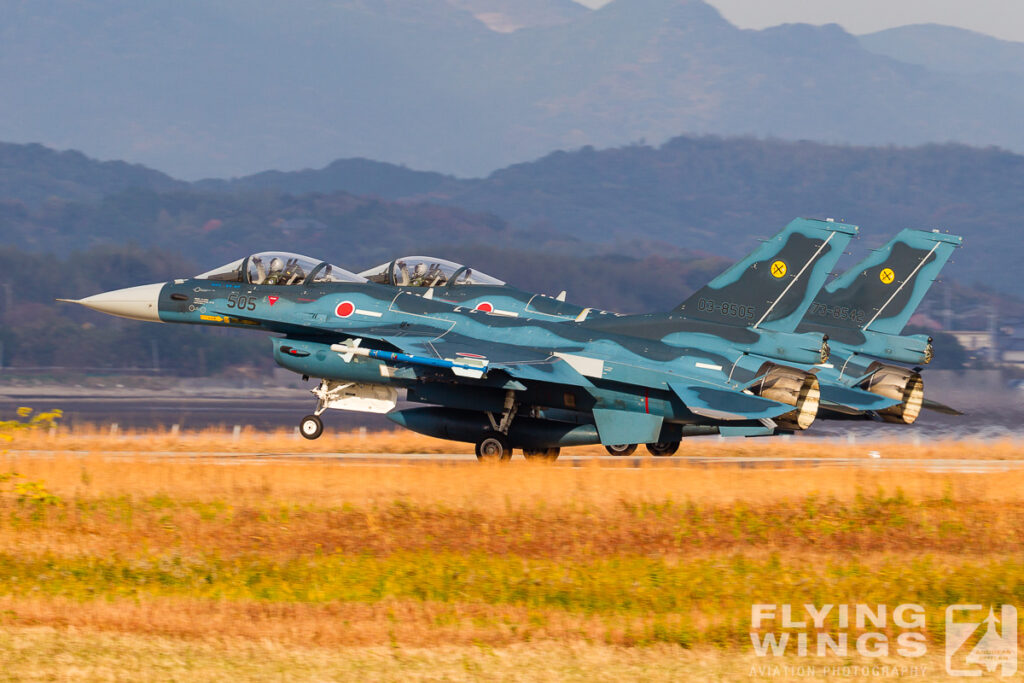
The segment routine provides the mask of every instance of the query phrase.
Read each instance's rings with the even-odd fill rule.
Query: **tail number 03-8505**
[[[235,308],[239,310],[255,310],[256,306],[256,298],[250,296],[235,294],[230,294],[228,297],[227,308]]]
[[[738,304],[731,302],[718,302],[710,299],[702,298],[697,301],[697,310],[709,312],[716,312],[723,316],[750,319],[754,318],[754,306]]]

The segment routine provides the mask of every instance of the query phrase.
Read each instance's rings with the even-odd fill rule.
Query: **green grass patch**
[[[953,564],[928,557],[890,558],[870,567],[855,559],[830,561],[819,566],[786,563],[779,559],[755,560],[739,555],[676,562],[644,557],[618,557],[588,561],[550,561],[503,556],[400,553],[391,556],[325,555],[278,562],[258,557],[223,559],[214,556],[191,558],[173,556],[124,559],[84,557],[0,555],[0,594],[22,597],[48,595],[82,599],[101,597],[185,596],[207,599],[316,603],[339,601],[374,602],[391,598],[441,602],[503,604],[578,612],[646,615],[698,611],[711,613],[748,611],[752,603],[794,603],[950,604],[958,602],[1017,603],[1024,601],[1024,564],[1014,558]]]

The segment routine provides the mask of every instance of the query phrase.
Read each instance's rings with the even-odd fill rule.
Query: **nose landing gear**
[[[303,418],[299,426],[300,435],[308,439],[317,439],[323,432],[323,424],[320,417],[327,409],[332,409],[385,414],[397,406],[397,392],[393,387],[374,384],[365,384],[322,379],[319,385],[310,391],[317,399],[317,405],[314,413]]]
[[[324,429],[322,421],[319,416],[315,414],[304,416],[300,423],[300,433],[305,439],[313,440],[322,435]]]

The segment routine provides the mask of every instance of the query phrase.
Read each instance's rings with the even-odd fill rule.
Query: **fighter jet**
[[[802,318],[856,228],[839,223],[795,220],[783,239],[769,241],[738,270],[732,269],[712,283],[718,297],[714,314],[729,318],[754,318],[756,326],[724,339],[715,331],[677,333],[672,344],[585,327],[583,323],[530,320],[459,307],[369,282],[336,266],[292,254],[259,253],[191,278],[104,293],[75,302],[115,315],[154,321],[247,327],[281,334],[272,340],[277,363],[304,376],[320,378],[317,410],[303,419],[299,428],[306,438],[316,438],[324,429],[319,415],[331,408],[386,412],[396,422],[422,433],[475,443],[478,457],[508,459],[513,448],[522,448],[527,457],[556,458],[559,447],[595,443],[608,445],[646,443],[655,454],[671,454],[684,436],[702,434],[764,435],[809,427],[817,413],[818,389],[815,374],[775,362],[748,361],[751,352],[769,352],[806,364],[822,359],[822,334],[781,335],[772,328],[780,321]],[[397,388],[406,388],[409,400],[433,406],[397,411]]]
[[[963,237],[932,231],[907,229],[900,232],[891,240],[831,282],[820,292],[796,331],[818,331],[830,335],[831,358],[818,372],[823,400],[830,411],[862,416],[867,411],[852,411],[843,405],[843,387],[869,388],[875,393],[899,400],[892,406],[869,411],[888,422],[912,424],[924,407],[955,415],[960,412],[940,403],[925,399],[920,367],[910,369],[881,361],[890,361],[920,365],[931,363],[934,353],[931,338],[926,335],[901,335],[904,328],[955,249],[962,245]]]
[[[831,357],[827,363],[801,364],[799,368],[817,373],[822,393],[822,417],[875,416],[890,422],[913,424],[922,407],[959,415],[958,411],[924,397],[920,370],[885,364],[885,360],[926,365],[933,356],[932,340],[925,335],[901,336],[903,328],[962,238],[934,231],[904,230],[877,251],[826,286],[801,320],[791,320],[791,331],[820,331],[831,337]],[[360,273],[372,281],[392,285],[442,301],[506,316],[586,322],[591,326],[672,343],[676,331],[707,331],[707,291],[701,292],[669,313],[625,316],[564,301],[564,290],[557,298],[518,289],[470,267],[435,257],[404,256]],[[636,444],[609,445],[609,452],[619,455],[633,453]],[[726,337],[731,334],[728,329],[717,331]],[[763,361],[780,360],[767,355]],[[787,234],[789,225],[777,238]]]
[[[876,416],[886,421],[913,424],[922,406],[957,415],[957,411],[934,401],[924,399],[920,368],[913,370],[881,362],[885,360],[912,363],[929,363],[933,354],[930,337],[899,335],[954,249],[962,243],[961,237],[930,231],[906,230],[827,286],[804,315],[775,323],[774,329],[784,332],[823,332],[829,340],[831,359],[811,365],[789,359],[790,364],[816,374],[820,383],[823,417],[856,416]],[[672,343],[673,335],[681,331],[693,332],[712,324],[745,324],[709,305],[719,295],[713,282],[670,312],[591,319],[586,325],[599,329]],[[752,348],[748,359],[771,360],[771,355]],[[754,286],[743,288],[757,297]],[[759,327],[756,321],[748,324],[751,331]]]

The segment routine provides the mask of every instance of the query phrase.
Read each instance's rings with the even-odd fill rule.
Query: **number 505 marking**
[[[245,296],[247,295],[230,294],[228,298],[227,308],[235,308],[241,310],[255,310],[256,306],[255,297]]]

